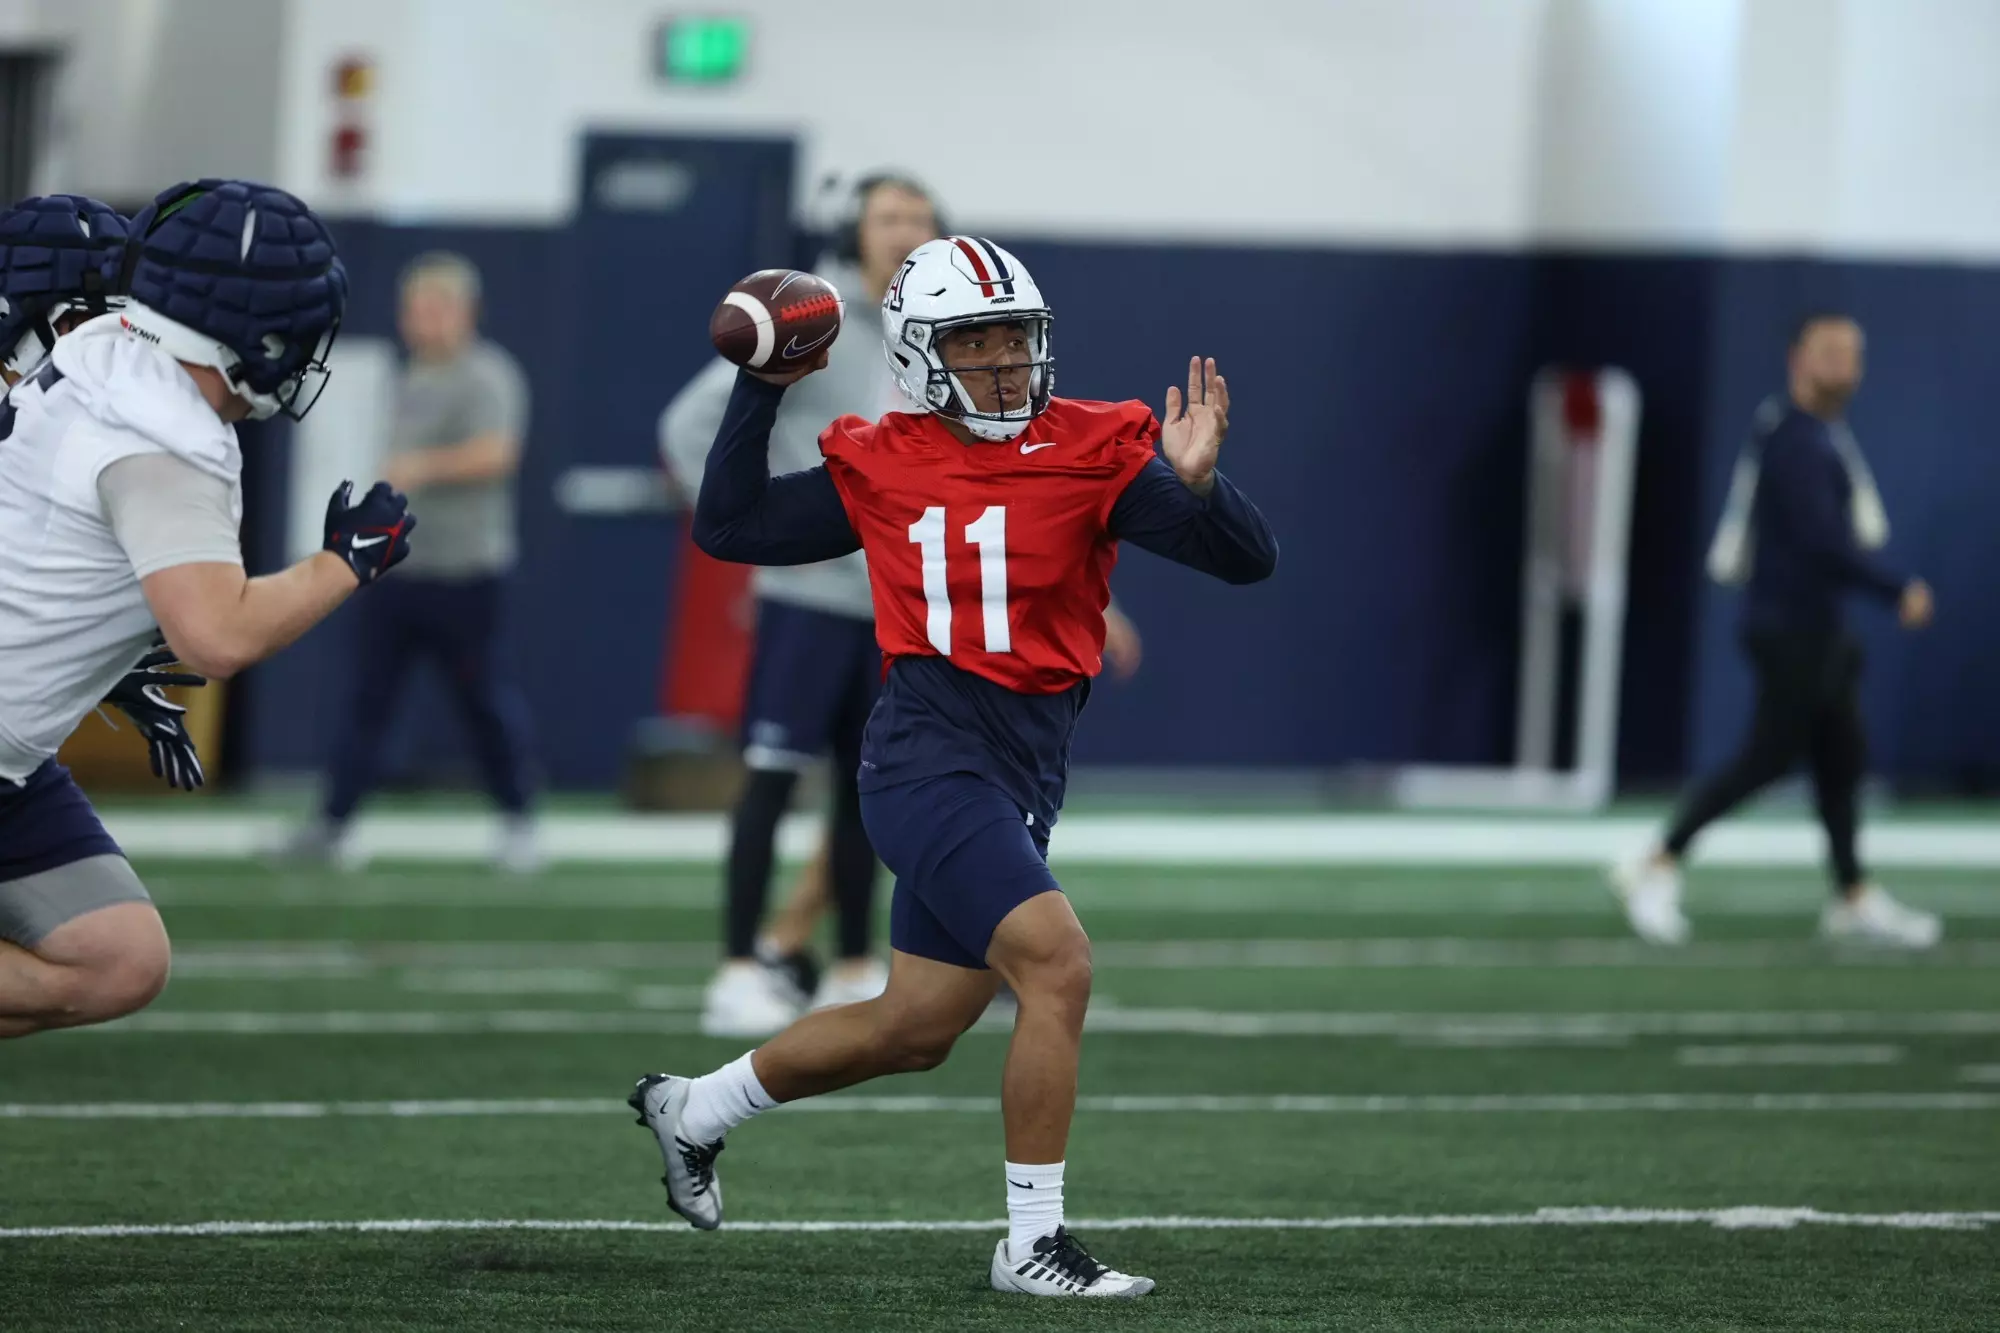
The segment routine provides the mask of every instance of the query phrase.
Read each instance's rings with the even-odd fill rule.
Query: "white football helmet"
[[[980,439],[998,442],[1016,438],[1047,406],[1053,391],[1054,364],[1050,336],[1052,316],[1031,276],[1010,253],[982,237],[951,236],[929,241],[910,254],[882,300],[885,352],[898,386],[918,407],[959,422]],[[1002,322],[1023,324],[1029,336],[1031,373],[1028,400],[1022,407],[995,413],[979,412],[960,375],[944,365],[937,350],[939,335],[953,328]]]

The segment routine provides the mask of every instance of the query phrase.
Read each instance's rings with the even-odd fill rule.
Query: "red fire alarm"
[[[329,141],[328,172],[333,179],[352,182],[361,178],[366,172],[370,135],[371,102],[376,80],[374,60],[368,56],[349,55],[333,63],[329,90],[333,100],[333,126]]]

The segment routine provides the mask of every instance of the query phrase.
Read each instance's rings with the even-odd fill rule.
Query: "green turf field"
[[[1159,1280],[1156,1295],[1117,1309],[994,1296],[984,1278],[1002,1210],[997,1084],[1005,1027],[971,1033],[946,1067],[746,1125],[721,1161],[735,1230],[693,1234],[665,1210],[656,1151],[621,1103],[636,1074],[707,1069],[743,1048],[693,1034],[694,1009],[714,950],[713,872],[696,867],[562,871],[524,883],[473,869],[383,868],[359,877],[180,863],[147,870],[180,951],[175,982],[154,1009],[120,1026],[0,1046],[0,1329],[1006,1329],[1093,1326],[1211,1329],[1976,1329],[2000,1324],[2000,900],[1979,874],[1934,870],[1895,877],[1909,900],[1950,913],[1947,945],[1922,961],[1829,953],[1809,940],[1819,887],[1808,872],[1706,872],[1692,884],[1698,944],[1666,956],[1627,942],[1591,874],[1526,868],[1480,871],[1080,868],[1064,876],[1098,945],[1098,978],[1067,1188],[1071,1220],[1103,1259]],[[364,1223],[385,1227],[159,1233],[193,1224]]]

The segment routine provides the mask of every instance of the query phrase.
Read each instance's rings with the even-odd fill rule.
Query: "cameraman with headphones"
[[[823,754],[832,753],[833,812],[820,866],[838,916],[839,958],[819,984],[812,1002],[823,1006],[872,999],[886,985],[886,967],[869,953],[876,859],[861,820],[856,780],[862,731],[880,685],[881,664],[866,565],[859,553],[815,565],[757,569],[753,585],[759,611],[745,708],[744,755],[748,776],[733,816],[726,879],[726,961],[706,993],[702,1026],[711,1035],[755,1037],[777,1032],[797,1017],[806,969],[778,967],[779,956],[798,953],[800,942],[758,948],[779,822],[790,803],[800,771]],[[818,270],[846,301],[845,328],[830,349],[829,365],[787,392],[770,439],[773,475],[819,465],[818,436],[828,424],[845,413],[875,418],[902,406],[881,350],[879,304],[907,254],[942,231],[936,204],[925,187],[906,175],[883,172],[860,178]],[[695,495],[735,378],[737,367],[718,358],[676,396],[661,419],[661,444],[669,472],[686,494]]]

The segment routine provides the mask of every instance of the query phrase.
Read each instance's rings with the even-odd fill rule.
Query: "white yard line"
[[[1759,970],[1784,966],[1979,966],[2000,963],[2000,940],[1955,941],[1924,952],[1871,949],[1836,949],[1805,939],[1697,943],[1667,950],[1634,939],[1594,937],[1519,940],[1467,937],[1334,939],[1107,941],[1093,943],[1093,960],[1099,967],[1156,970],[1185,970],[1238,967],[1262,969],[1580,969],[1636,967],[1717,970]]]
[[[1632,852],[1658,833],[1653,820],[1323,815],[1222,816],[1193,814],[1127,816],[1077,814],[1062,821],[1056,837],[1056,863],[1327,865],[1600,865]],[[551,814],[542,819],[543,846],[554,859],[573,862],[715,861],[725,852],[726,828],[721,815]],[[241,858],[261,854],[281,841],[287,824],[279,816],[193,810],[124,810],[106,815],[107,826],[131,856],[151,858]],[[485,859],[495,847],[496,820],[472,813],[364,816],[354,829],[355,846],[367,855],[398,860],[457,862]],[[1863,837],[1867,860],[1884,867],[1932,866],[2000,869],[2000,827],[1985,821],[1874,822]],[[1821,834],[1808,820],[1732,823],[1714,830],[1702,842],[1701,863],[1716,866],[1811,867],[1822,860]],[[818,844],[819,820],[795,815],[781,828],[781,854],[804,859]]]
[[[1108,884],[1083,880],[1069,886],[1087,921],[1100,914],[1137,913],[1205,918],[1263,911],[1339,919],[1382,914],[1463,919],[1594,915],[1613,922],[1616,908],[1594,882],[1550,877],[1532,879],[1384,880],[1352,867],[1309,866],[1261,870],[1254,874],[1213,865],[1210,878],[1192,877],[1186,867],[1164,871],[1157,880]],[[563,914],[610,909],[713,910],[712,866],[695,875],[663,872],[659,883],[630,878],[592,879],[585,868],[559,868],[548,877],[470,878],[466,866],[434,866],[377,869],[350,876],[299,875],[201,881],[184,869],[151,879],[155,896],[169,912],[182,907],[252,907],[259,911],[322,911],[329,907],[490,907]],[[1722,872],[1690,889],[1689,910],[1697,920],[1778,916],[1796,922],[1800,939],[1808,938],[1823,895],[1810,873],[1778,879]],[[1949,921],[2000,918],[2000,899],[1976,870],[1960,881],[1926,883],[1918,896],[1921,907],[1942,912]]]
[[[2000,1084],[2000,1064],[1976,1064],[1962,1067],[1959,1072],[1960,1079],[1967,1082],[1991,1084]]]
[[[1270,1036],[1287,1035],[1429,1039],[1502,1038],[1576,1040],[1591,1038],[1666,1036],[1983,1035],[2000,1033],[2000,1012],[1686,1011],[1493,1013],[1479,1014],[1311,1011],[1240,1012],[1187,1009],[1092,1007],[1086,1025],[1094,1030],[1228,1036]]]
[[[1878,1111],[1989,1111],[2000,1109],[2000,1092],[1942,1092],[1479,1094],[1104,1095],[1079,1097],[1078,1110],[1087,1114],[1175,1114],[1234,1115],[1262,1113],[1313,1115],[1466,1114],[1594,1114],[1648,1112],[1784,1113]],[[0,1119],[80,1121],[127,1120],[533,1117],[630,1115],[622,1098],[378,1100],[374,1101],[0,1103]],[[786,1105],[786,1114],[991,1114],[1001,1109],[997,1096],[835,1095]]]
[[[1977,1230],[2000,1221],[2000,1212],[1839,1213],[1800,1207],[1744,1206],[1718,1209],[1656,1209],[1596,1207],[1548,1208],[1519,1213],[1327,1216],[1323,1217],[1207,1217],[1173,1216],[1075,1219],[1070,1226],[1084,1232],[1137,1230],[1204,1231],[1497,1229],[1530,1227],[1705,1226],[1725,1230],[1790,1230],[1806,1224],[1902,1230]],[[604,1219],[388,1219],[340,1221],[208,1221],[191,1223],[0,1227],[0,1240],[272,1236],[320,1234],[403,1234],[480,1232],[621,1233],[687,1234],[691,1229],[679,1221]],[[1006,1220],[854,1220],[731,1221],[725,1234],[994,1233],[1006,1230]]]
[[[619,973],[611,969],[567,967],[529,968],[480,968],[402,969],[396,979],[401,990],[415,993],[493,996],[541,994],[601,994],[619,991],[625,984]]]
[[[1901,1046],[1877,1044],[1809,1044],[1753,1045],[1685,1045],[1676,1052],[1677,1063],[1691,1067],[1815,1066],[1882,1066],[1901,1062],[1905,1053]]]
[[[2000,1011],[1806,1011],[1451,1013],[1351,1011],[1229,1011],[1187,1008],[1124,1007],[1099,1001],[1089,1010],[1085,1024],[1091,1031],[1245,1038],[1291,1036],[1394,1039],[1459,1045],[1593,1042],[1649,1037],[1991,1036],[2000,1033]],[[386,1034],[390,1035],[690,1033],[696,1030],[693,1019],[637,1010],[539,1009],[241,1011],[158,1008],[78,1032],[105,1035],[128,1033],[246,1036],[271,1035]],[[993,1014],[972,1029],[977,1035],[1010,1033],[1012,1019]]]

